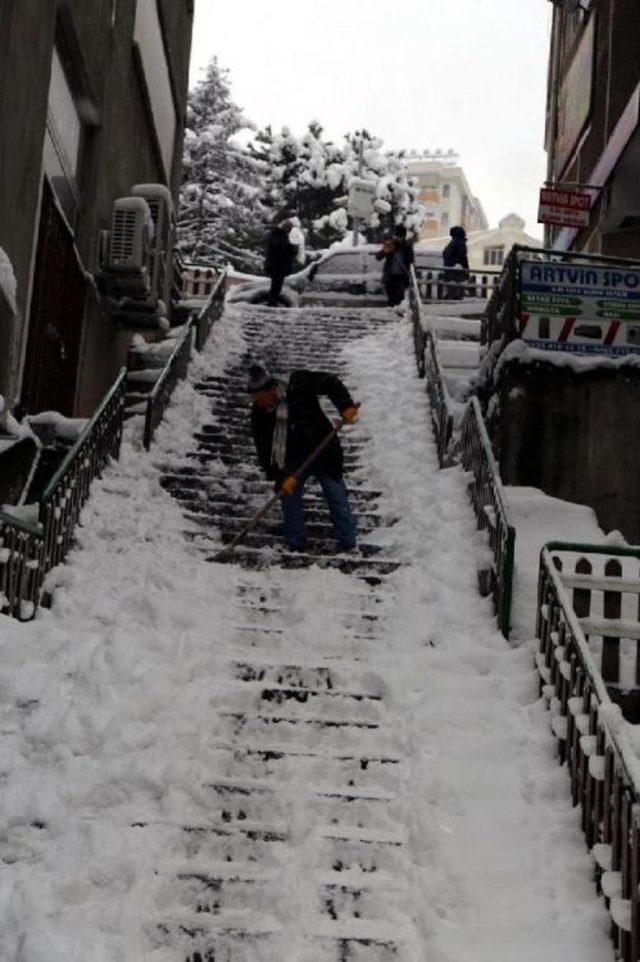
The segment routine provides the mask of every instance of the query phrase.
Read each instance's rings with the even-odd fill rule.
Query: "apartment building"
[[[415,180],[420,191],[420,198],[427,208],[427,214],[419,239],[437,238],[448,233],[451,226],[458,225],[463,226],[467,232],[488,229],[488,222],[479,199],[473,195],[457,155],[450,149],[446,154],[439,150],[433,153],[426,151],[421,156],[411,156],[408,161],[409,175]]]
[[[590,251],[614,256],[640,258],[640,180],[637,174],[640,163],[640,13],[636,0],[582,0],[578,3],[565,1],[554,4],[548,74],[546,142],[549,182],[588,186],[593,199],[589,225],[582,229],[552,228],[548,239],[556,248]]]
[[[100,278],[106,232],[112,228],[115,199],[130,196],[134,185],[151,185],[151,194],[170,207],[179,187],[194,0],[4,0],[0,5],[0,246],[12,264],[17,287],[15,310],[0,294],[0,393],[26,413],[55,409],[67,415],[89,415],[112,382],[125,357],[131,331],[112,310],[106,309]],[[171,286],[169,272],[165,272],[157,298]]]

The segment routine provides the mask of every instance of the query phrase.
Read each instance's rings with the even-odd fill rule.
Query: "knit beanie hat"
[[[247,389],[248,393],[255,393],[273,386],[276,382],[275,378],[260,364],[255,364],[250,366],[248,376]]]

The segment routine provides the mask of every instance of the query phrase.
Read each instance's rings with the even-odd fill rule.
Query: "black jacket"
[[[288,429],[285,465],[283,470],[279,470],[272,462],[272,444],[276,413],[253,405],[251,413],[251,428],[260,464],[268,479],[279,481],[285,476],[294,472],[332,429],[332,425],[322,410],[319,401],[320,396],[327,396],[341,413],[354,404],[351,395],[339,378],[329,373],[304,370],[295,370],[290,377],[286,397],[288,404]],[[336,435],[310,470],[327,474],[336,479],[342,475],[343,461],[341,445]]]
[[[465,235],[456,233],[452,235],[452,239],[443,250],[442,254],[444,266],[450,268],[460,265],[464,269],[468,270],[467,244]]]
[[[297,250],[296,246],[290,243],[289,234],[282,227],[274,227],[268,236],[266,244],[266,253],[264,267],[266,274],[270,276],[277,275],[285,276],[291,273]]]
[[[384,280],[394,276],[403,277],[408,285],[410,268],[414,261],[414,254],[413,245],[408,241],[404,239],[394,239],[393,244],[393,250],[388,252],[383,249],[376,253],[376,259],[380,260],[384,258],[383,275]],[[404,268],[404,273],[398,274],[394,267],[394,257],[397,252],[400,256],[401,261]]]

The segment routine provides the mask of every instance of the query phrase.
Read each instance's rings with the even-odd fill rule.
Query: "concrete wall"
[[[18,316],[25,318],[33,245],[34,225],[38,210],[40,177],[50,71],[55,25],[55,0],[3,0],[0,11],[0,244],[12,262],[17,283]],[[25,332],[16,320],[10,325],[6,316],[3,331],[10,330],[14,348],[20,344]],[[7,385],[0,383],[0,394],[7,390]],[[6,351],[6,341],[0,349]]]
[[[103,58],[101,112],[101,125],[92,134],[84,164],[83,209],[78,232],[78,244],[84,264],[92,274],[97,268],[98,238],[101,230],[109,228],[112,203],[116,197],[128,194],[135,183],[167,182],[156,142],[152,118],[147,104],[144,83],[135,58],[132,43],[135,18],[135,0],[119,0],[117,17],[107,49],[98,56],[97,63]],[[77,405],[78,414],[85,414],[93,410],[125,362],[131,332],[122,330],[104,316],[94,299],[87,312],[81,355]],[[191,14],[186,0],[175,0],[160,5],[167,42],[167,51],[178,112],[177,130],[170,187],[176,199],[181,175],[182,141],[191,38]],[[73,17],[78,26],[82,46],[91,51],[96,44],[95,29],[85,0],[72,0]]]
[[[554,497],[592,506],[604,530],[619,529],[630,543],[640,544],[640,369],[631,367],[614,370],[599,367],[580,374],[542,362],[531,364],[512,362],[502,367],[497,388],[499,411],[487,420],[505,484],[536,486]]]
[[[18,285],[18,313],[27,318],[29,280],[33,245],[39,212],[39,188],[51,59],[57,24],[71,35],[83,84],[87,86],[92,107],[84,146],[79,183],[80,207],[76,230],[76,243],[84,269],[92,275],[97,270],[99,232],[109,227],[113,199],[129,193],[133,184],[143,182],[166,183],[144,85],[132,45],[137,0],[2,0],[0,22],[0,242],[13,263]],[[91,293],[84,323],[75,413],[90,414],[123,364],[131,333],[120,330],[101,311],[95,293]],[[193,0],[158,0],[178,117],[173,164],[169,185],[176,198],[181,174],[182,135],[186,101],[193,12]]]

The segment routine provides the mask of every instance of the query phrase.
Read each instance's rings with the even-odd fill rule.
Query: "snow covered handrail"
[[[632,596],[637,622],[638,568],[640,549],[552,542],[543,547],[540,560],[537,623],[539,646],[536,660],[542,693],[550,706],[553,732],[558,740],[560,763],[568,762],[573,804],[582,807],[582,827],[596,863],[597,882],[610,910],[617,956],[628,962],[636,962],[640,957],[640,903],[638,887],[640,880],[640,762],[619,706],[612,699],[590,643],[588,630],[594,626],[590,618],[594,591],[602,594],[603,619],[597,625],[602,639],[601,664],[607,662],[607,647],[629,631],[619,619],[624,594]],[[610,689],[625,706],[620,687],[616,685]],[[602,562],[602,572],[592,573],[595,562]],[[633,577],[621,577],[630,564]],[[636,660],[636,686],[639,678]]]
[[[520,261],[518,255],[518,248],[514,246],[505,260],[502,271],[489,300],[482,320],[481,331],[481,344],[489,345],[500,339],[504,339],[504,346],[517,336],[516,320],[518,312],[519,284]]]
[[[186,375],[191,355],[194,337],[194,328],[193,317],[186,322],[183,331],[178,338],[174,349],[148,397],[146,409],[144,431],[144,446],[146,450],[150,448],[154,434],[163,416],[178,381],[183,379]]]
[[[52,478],[41,497],[39,515],[44,533],[44,561],[45,573],[63,560],[69,548],[77,521],[90,492],[91,483],[101,472],[110,459],[118,459],[123,427],[123,419],[126,391],[126,369],[122,368],[115,382]]]
[[[11,515],[0,511],[0,613],[22,620],[30,620],[39,601],[41,585],[44,576],[43,555],[44,542],[43,533],[40,528],[17,519]]]
[[[437,446],[439,463],[442,468],[447,461],[450,442],[453,434],[454,421],[438,355],[436,342],[433,332],[423,311],[415,269],[411,267],[409,294],[409,306],[413,332],[414,348],[419,377],[427,377],[426,384],[430,402],[431,418]]]
[[[223,312],[227,285],[227,271],[225,270],[221,275],[205,304],[195,319],[195,346],[198,351],[202,351],[211,331],[213,324],[219,319]]]
[[[488,529],[492,558],[491,567],[481,573],[480,584],[481,593],[485,595],[491,594],[500,629],[505,637],[509,638],[513,579],[515,540],[515,529],[510,523],[498,466],[495,460],[477,397],[473,396],[468,404],[460,426],[460,449],[462,464],[474,476],[467,487],[480,530]]]
[[[419,377],[423,378],[425,374],[425,353],[428,327],[422,307],[415,268],[412,264],[410,271],[410,281],[408,291],[408,297],[410,316],[412,324],[415,354]]]
[[[109,459],[118,457],[122,433],[126,370],[122,369],[116,381],[55,473],[40,499],[38,526],[26,523],[5,512],[0,512],[0,612],[24,621],[32,618],[39,603],[44,578],[48,571],[63,560],[71,544],[74,530],[82,508],[88,497],[93,479],[100,474]]]

